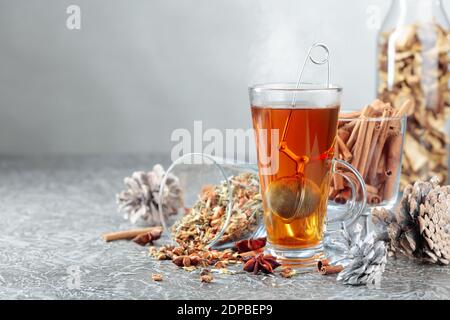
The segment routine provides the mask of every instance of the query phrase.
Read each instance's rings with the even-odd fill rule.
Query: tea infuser
[[[299,156],[288,147],[287,140],[287,136],[290,126],[292,115],[297,102],[297,90],[299,89],[307,63],[310,61],[316,65],[327,65],[327,80],[326,87],[329,88],[331,83],[330,66],[330,50],[324,43],[315,43],[309,48],[308,53],[300,69],[299,76],[295,88],[291,105],[291,110],[285,123],[281,140],[279,144],[279,151],[284,154],[296,164],[296,176],[292,177],[284,178],[274,182],[269,188],[269,205],[273,211],[280,214],[285,213],[286,222],[299,217],[307,216],[313,212],[318,204],[320,191],[318,186],[313,182],[304,178],[304,169],[310,159],[306,156]],[[287,207],[280,199],[284,199],[280,195],[291,193],[287,190],[293,188],[301,191],[295,205]],[[313,55],[313,49],[320,48],[324,50],[326,55],[323,59],[317,60]]]
[[[327,64],[327,83],[326,87],[329,88],[331,83],[330,51],[327,45],[320,43],[315,43],[309,48],[307,56],[304,61],[301,67],[295,89],[299,89],[305,68],[309,59],[313,64],[318,65],[322,65]],[[312,55],[312,51],[316,48],[321,48],[325,51],[326,55],[322,60],[316,60]],[[296,101],[296,92],[295,90],[292,103],[292,107],[295,107]]]
[[[313,182],[304,177],[304,173],[305,167],[310,160],[307,156],[300,156],[290,149],[287,142],[287,137],[289,130],[293,113],[297,103],[297,93],[301,86],[303,75],[308,61],[310,61],[315,65],[327,65],[327,72],[326,89],[331,88],[330,53],[328,46],[322,43],[315,43],[309,49],[307,55],[300,68],[299,75],[293,94],[291,109],[287,118],[284,126],[281,140],[279,144],[279,151],[284,154],[296,164],[296,176],[284,177],[271,183],[268,190],[268,204],[272,211],[279,214],[287,223],[295,219],[307,216],[314,211],[318,203],[320,191],[318,186]],[[294,205],[287,206],[280,201],[287,195],[291,195],[291,190],[298,190],[297,197]],[[322,49],[325,53],[324,58],[314,58],[313,51],[317,48]],[[332,173],[338,174],[337,165],[345,165],[340,159],[334,159]],[[350,202],[347,212],[343,217],[350,217],[350,213],[355,210],[356,202]],[[348,177],[344,176],[351,187],[354,195],[358,192],[351,182]],[[365,207],[366,190],[360,190],[363,194],[362,204],[360,204],[361,208]],[[332,150],[328,150],[324,152],[324,156],[327,157],[332,154]],[[332,223],[339,221],[330,217],[329,222]],[[359,183],[363,183],[360,177],[355,176]],[[355,219],[347,225],[351,225],[358,219]]]

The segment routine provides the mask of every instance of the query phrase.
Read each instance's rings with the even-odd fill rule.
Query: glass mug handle
[[[332,163],[332,174],[340,176],[347,181],[351,191],[351,197],[347,202],[347,208],[344,214],[337,216],[327,216],[326,227],[328,233],[340,230],[343,224],[348,227],[357,221],[359,217],[363,216],[365,212],[367,201],[367,192],[364,180],[358,171],[351,165],[345,161],[333,158]],[[339,165],[346,168],[357,181],[352,180],[349,174],[346,174],[338,170]],[[358,190],[360,190],[361,199],[358,198]]]

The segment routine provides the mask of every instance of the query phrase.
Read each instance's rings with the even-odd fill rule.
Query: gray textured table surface
[[[325,277],[309,272],[288,280],[277,277],[252,276],[247,274],[227,275],[217,275],[214,284],[200,284],[198,273],[190,273],[179,270],[169,262],[154,261],[147,256],[147,249],[127,242],[104,243],[99,236],[105,232],[131,227],[116,210],[115,193],[121,189],[123,177],[136,170],[147,170],[158,162],[168,165],[168,158],[155,156],[141,157],[64,157],[30,158],[0,157],[0,298],[7,299],[55,299],[288,299],[450,299],[450,267],[440,267],[419,265],[402,259],[398,260],[390,259],[380,288],[351,287],[337,284],[334,277]],[[160,273],[164,275],[164,282],[152,282],[151,273]]]

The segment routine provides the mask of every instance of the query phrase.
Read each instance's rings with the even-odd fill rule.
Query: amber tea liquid
[[[272,161],[278,161],[278,170],[272,174],[260,175],[261,187],[265,214],[264,218],[269,242],[271,246],[281,249],[295,249],[310,248],[321,244],[326,214],[331,172],[331,161],[333,154],[338,118],[340,106],[320,107],[299,107],[293,108],[287,104],[283,106],[270,106],[264,107],[252,106],[252,115],[253,125],[255,129],[258,152],[270,152],[274,150],[277,154],[258,154],[258,161],[261,162],[261,156]],[[267,191],[273,182],[289,181],[289,177],[298,176],[298,164],[279,149],[286,123],[290,116],[289,129],[285,137],[285,143],[295,155],[302,157],[303,161],[300,174],[304,176],[317,191],[317,204],[312,212],[308,212],[306,216],[301,215],[290,220],[283,217],[283,212],[273,213],[269,207],[267,201]],[[277,141],[272,141],[273,137],[270,133],[265,135],[266,141],[260,141],[259,131],[264,129],[269,131],[277,129],[279,133]]]

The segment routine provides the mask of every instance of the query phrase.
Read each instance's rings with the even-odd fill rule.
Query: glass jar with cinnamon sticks
[[[380,205],[391,206],[396,203],[399,187],[402,164],[402,156],[406,125],[406,114],[414,106],[410,99],[397,109],[390,104],[386,104],[378,99],[371,104],[360,111],[340,114],[335,147],[335,153],[336,157],[348,162],[355,167],[364,179],[367,190],[367,204],[372,205]],[[351,193],[349,183],[340,176],[335,174],[331,182],[332,186],[329,196],[329,200],[339,203],[345,203]]]

